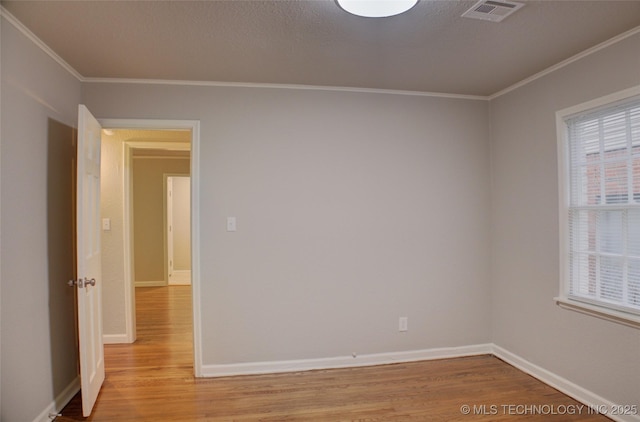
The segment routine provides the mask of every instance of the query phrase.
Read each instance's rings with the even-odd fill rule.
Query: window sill
[[[633,328],[640,329],[640,316],[635,315],[598,306],[562,297],[553,298],[559,307],[578,312],[596,317],[613,322],[628,326]]]

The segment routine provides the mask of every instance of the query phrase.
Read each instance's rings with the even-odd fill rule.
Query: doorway
[[[105,319],[105,325],[114,322],[120,325],[116,329],[118,333],[111,333],[105,328],[104,344],[123,343],[133,343],[136,339],[135,278],[135,245],[134,241],[135,231],[133,205],[134,197],[133,168],[136,158],[162,151],[175,151],[185,153],[190,157],[189,165],[191,206],[189,211],[191,223],[190,238],[191,286],[193,332],[193,369],[196,376],[201,374],[200,344],[199,267],[199,239],[197,234],[199,230],[198,196],[199,172],[199,121],[178,121],[111,119],[99,120],[107,133],[125,130],[138,133],[113,148],[118,148],[121,159],[111,163],[104,170],[116,175],[121,186],[122,215],[121,228],[122,236],[115,242],[120,246],[114,255],[120,262],[112,268],[120,268],[122,281],[114,293],[115,299],[122,312],[113,314],[120,315],[120,322],[115,318]],[[161,132],[187,132],[187,142],[166,139],[158,140],[156,135]],[[108,211],[109,204],[106,204],[107,211],[103,210],[103,219]],[[114,237],[114,232],[102,234]],[[116,224],[111,224],[111,230],[115,228]],[[103,228],[109,225],[104,223]]]
[[[131,148],[132,159],[131,184],[131,201],[134,281],[136,287],[157,287],[170,285],[173,277],[170,264],[176,260],[171,256],[174,252],[178,255],[177,269],[188,270],[190,279],[190,154],[188,141],[191,134],[187,131],[157,132],[141,131],[127,131],[128,135],[163,136],[173,140],[170,144],[175,144],[184,149],[175,149],[177,146],[163,146],[161,142],[156,141],[150,142],[149,148],[140,148],[141,141],[125,140],[125,146],[135,142],[135,147]],[[172,227],[168,229],[169,216],[174,207],[177,214],[177,221],[172,224],[180,235],[175,251],[170,250],[174,239]],[[168,188],[172,188],[173,180],[168,178],[169,174],[176,177],[176,190],[177,198],[171,198]],[[183,145],[177,140],[187,140]]]

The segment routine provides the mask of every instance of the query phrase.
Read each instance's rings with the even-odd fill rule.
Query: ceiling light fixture
[[[336,2],[341,8],[347,12],[358,16],[367,17],[374,17],[378,18],[394,16],[406,12],[415,6],[418,2],[418,0],[336,0]]]

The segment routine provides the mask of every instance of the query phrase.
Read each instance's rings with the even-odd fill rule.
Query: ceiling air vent
[[[509,1],[481,0],[461,16],[464,17],[485,20],[495,22],[499,22],[519,9],[524,6],[524,3],[520,3]]]

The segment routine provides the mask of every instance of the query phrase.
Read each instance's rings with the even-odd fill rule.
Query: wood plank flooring
[[[483,356],[358,368],[313,371],[296,373],[207,379],[193,378],[192,359],[191,291],[189,286],[170,286],[154,288],[137,288],[136,295],[138,339],[134,345],[105,345],[106,380],[91,417],[85,419],[81,415],[81,401],[78,394],[65,408],[56,422],[89,421],[208,421],[212,422],[233,421],[495,421],[513,420],[556,421],[609,421],[605,417],[589,413],[588,408],[498,359],[491,356]],[[463,413],[465,404],[469,406],[470,415]],[[565,414],[574,410],[576,414]]]

